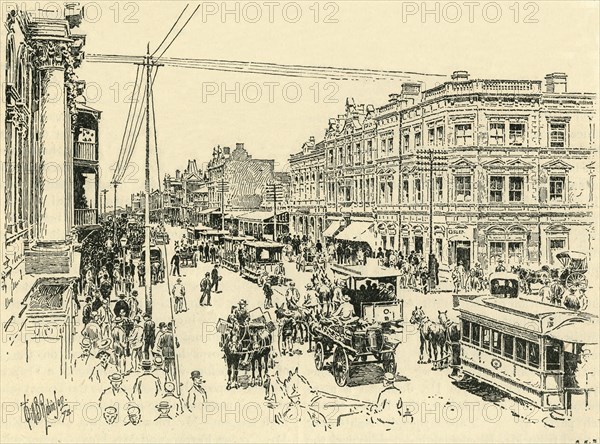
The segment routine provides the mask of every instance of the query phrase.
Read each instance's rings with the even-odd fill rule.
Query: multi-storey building
[[[13,291],[26,274],[78,272],[72,268],[79,266],[73,260],[74,227],[97,224],[99,193],[98,186],[99,128],[100,112],[87,106],[82,95],[86,84],[77,78],[75,71],[82,62],[85,37],[74,32],[83,17],[76,3],[66,6],[63,18],[51,17],[45,12],[26,12],[14,7],[5,16],[3,40],[5,58],[4,77],[6,114],[3,122],[5,139],[2,144],[3,178],[1,182],[2,215],[1,222],[2,292],[5,296],[4,307],[13,300]]]
[[[471,80],[467,72],[457,71],[449,82],[421,92],[419,84],[405,83],[400,94],[391,94],[389,103],[377,108],[346,102],[346,114],[330,120],[324,139],[325,174],[320,184],[326,187],[326,230],[315,232],[350,241],[361,239],[376,247],[428,253],[430,248],[442,263],[451,265],[460,260],[468,266],[476,262],[491,268],[500,258],[509,264],[552,264],[558,251],[571,249],[589,252],[594,239],[593,220],[597,135],[594,93],[567,93],[567,76],[559,72],[546,76],[545,82],[530,80]],[[303,211],[301,188],[295,186],[304,174],[303,153],[291,156],[293,214]],[[310,235],[310,231],[292,223],[292,230]]]

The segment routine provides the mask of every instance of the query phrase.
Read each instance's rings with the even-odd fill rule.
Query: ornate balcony
[[[86,142],[74,142],[74,152],[73,156],[75,160],[82,160],[96,162],[98,161],[97,151],[97,147],[96,143]]]
[[[97,223],[98,215],[98,209],[74,209],[74,222],[76,226],[87,225],[92,225]]]

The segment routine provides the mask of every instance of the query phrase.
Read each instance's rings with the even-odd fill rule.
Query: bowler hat
[[[170,409],[171,406],[169,402],[167,401],[162,401],[157,405],[155,407],[160,410],[165,409]]]
[[[196,370],[191,372],[191,379],[197,379],[195,378],[201,379],[202,382],[205,382],[205,380],[203,379],[201,374],[200,371]]]

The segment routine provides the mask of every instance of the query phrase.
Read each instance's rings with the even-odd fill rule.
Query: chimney
[[[420,94],[421,87],[421,83],[411,82],[407,82],[402,84],[401,94],[404,96],[412,95],[416,95]]]
[[[178,168],[175,173],[176,173],[175,178],[178,179],[180,178],[180,171]]]
[[[546,88],[546,93],[567,93],[567,74],[560,72],[554,72],[545,76]]]
[[[455,71],[453,72],[451,77],[452,81],[458,82],[463,81],[468,81],[469,79],[469,75],[468,71],[460,70],[459,71]]]
[[[224,157],[225,156],[229,156],[231,153],[230,147],[227,146],[222,148]]]
[[[243,150],[244,148],[244,143],[236,143],[236,150]]]

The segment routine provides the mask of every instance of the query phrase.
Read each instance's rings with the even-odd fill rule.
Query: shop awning
[[[337,235],[335,237],[336,239],[341,240],[359,242],[365,242],[369,244],[373,249],[376,245],[376,241],[375,236],[372,230],[374,223],[370,222],[356,221],[358,222],[351,222],[349,226],[347,227]]]
[[[220,209],[216,208],[208,208],[199,211],[198,214],[210,214],[215,213],[220,211]]]
[[[341,224],[341,221],[333,221],[323,233],[324,238],[325,237],[333,237],[340,228]]]
[[[576,344],[598,344],[598,326],[590,321],[577,321],[575,322],[567,322],[548,332],[548,336],[560,341]]]

